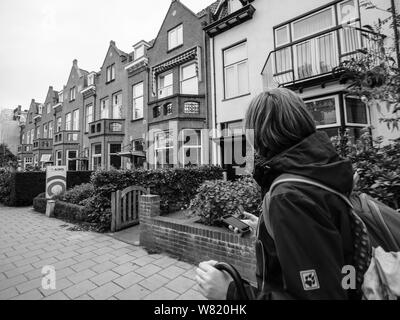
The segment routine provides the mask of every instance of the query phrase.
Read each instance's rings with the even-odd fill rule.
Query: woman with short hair
[[[268,204],[259,219],[248,213],[246,222],[257,231],[256,240],[256,249],[257,265],[256,269],[257,289],[253,288],[254,296],[258,299],[342,299],[358,298],[354,290],[347,290],[342,284],[343,277],[342,268],[353,263],[353,245],[350,224],[349,209],[344,201],[335,194],[313,185],[300,182],[282,182],[275,187],[269,197]],[[347,196],[352,192],[353,176],[351,161],[340,158],[326,133],[317,131],[311,115],[302,99],[295,93],[287,89],[280,88],[266,91],[257,96],[251,103],[247,111],[245,122],[246,129],[254,129],[255,167],[253,176],[261,188],[263,199],[274,181],[283,174],[299,176],[315,181]],[[196,280],[203,295],[210,299],[234,299],[238,298],[235,286],[229,275],[214,268],[216,261],[201,262],[197,270]]]

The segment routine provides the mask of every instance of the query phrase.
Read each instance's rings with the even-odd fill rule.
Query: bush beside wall
[[[54,216],[57,218],[64,219],[69,221],[80,222],[86,221],[85,216],[85,211],[83,206],[81,206],[61,201],[56,201],[54,209]]]
[[[47,201],[45,197],[45,193],[41,193],[43,194],[40,194],[36,197],[33,200],[33,206],[34,210],[40,213],[43,213],[43,215],[46,211]]]

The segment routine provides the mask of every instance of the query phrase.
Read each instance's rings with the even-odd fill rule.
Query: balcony
[[[54,138],[53,145],[68,144],[78,144],[79,142],[80,131],[78,130],[72,131],[74,130],[70,130],[66,131],[61,131],[54,134]]]
[[[52,150],[53,143],[53,139],[43,138],[39,138],[41,139],[35,139],[33,142],[33,150]]]
[[[177,118],[182,120],[189,119],[197,119],[202,120],[206,118],[205,110],[205,106],[204,95],[187,95],[178,94],[156,100],[148,103],[149,108],[148,121],[152,123],[168,120],[175,119]]]
[[[32,153],[32,145],[30,144],[22,144],[18,146],[17,153],[20,154]]]
[[[89,124],[89,135],[88,133],[89,138],[98,137],[96,136],[113,135],[124,135],[125,129],[125,119],[100,119]]]
[[[325,77],[335,78],[335,69],[344,61],[361,55],[365,52],[377,51],[378,47],[378,41],[382,40],[383,36],[368,30],[364,30],[359,28],[338,26],[325,32],[282,46],[271,52],[268,57],[262,72],[265,87],[269,88],[283,86],[292,86],[302,84],[317,79],[318,83],[321,83],[320,78]]]

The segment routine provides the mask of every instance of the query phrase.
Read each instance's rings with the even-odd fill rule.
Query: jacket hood
[[[277,155],[268,160],[264,159],[256,161],[255,177],[257,181],[262,181],[261,185],[263,189],[268,190],[274,179],[283,173],[287,173],[299,175],[315,180],[345,194],[350,194],[353,187],[353,172],[350,160],[340,158],[332,144],[329,138],[325,132],[317,131],[292,147]]]

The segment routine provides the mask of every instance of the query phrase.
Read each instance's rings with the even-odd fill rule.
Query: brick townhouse
[[[172,0],[155,40],[137,42],[130,53],[121,50],[111,41],[99,72],[88,72],[79,68],[75,59],[67,83],[59,93],[49,91],[44,105],[32,101],[23,130],[19,155],[23,164],[44,163],[48,160],[57,165],[67,165],[70,170],[93,170],[100,168],[164,167],[209,164],[219,164],[238,174],[243,173],[247,153],[245,139],[242,129],[245,112],[250,101],[267,87],[288,87],[301,95],[312,113],[318,128],[333,136],[347,128],[354,139],[359,138],[362,127],[373,125],[373,136],[384,135],[387,141],[392,135],[379,120],[378,110],[369,108],[361,100],[346,95],[346,83],[341,83],[334,69],[344,60],[359,54],[360,49],[373,50],[381,36],[362,27],[377,20],[377,14],[361,8],[358,0],[307,0],[294,7],[293,0],[218,0],[197,14],[193,12],[178,0]],[[51,115],[42,111],[50,101],[53,105],[53,156],[49,160],[48,149],[32,150],[34,143],[49,142]],[[384,0],[376,0],[378,5],[385,4]]]

